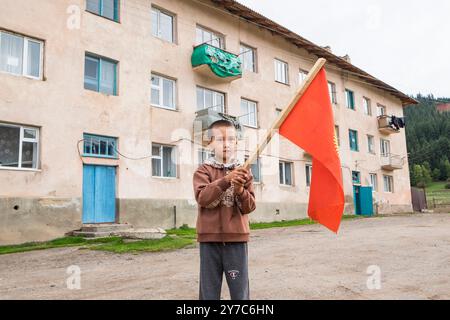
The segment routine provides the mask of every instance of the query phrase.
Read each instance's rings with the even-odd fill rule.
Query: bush
[[[449,183],[445,185],[445,189],[450,189],[450,183]]]

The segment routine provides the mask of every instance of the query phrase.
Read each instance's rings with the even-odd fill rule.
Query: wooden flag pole
[[[258,145],[256,149],[249,157],[246,161],[243,166],[244,169],[248,169],[252,163],[256,160],[271,140],[286,118],[292,110],[296,104],[299,99],[301,98],[326,62],[326,59],[320,58],[318,60],[310,71],[297,92],[289,104],[280,114],[262,140]]]

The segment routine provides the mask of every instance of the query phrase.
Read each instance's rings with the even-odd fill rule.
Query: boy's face
[[[233,126],[217,125],[212,128],[211,131],[212,136],[210,146],[209,146],[214,152],[216,159],[221,160],[224,164],[235,157],[237,149],[237,136],[235,127]]]

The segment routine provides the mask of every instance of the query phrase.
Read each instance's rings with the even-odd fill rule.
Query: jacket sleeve
[[[242,215],[243,214],[248,214],[252,212],[256,209],[256,204],[254,191],[253,180],[253,175],[251,175],[250,178],[244,186],[244,190],[242,194],[235,197],[237,205]]]
[[[218,179],[214,181],[211,181],[211,177],[205,168],[202,166],[198,168],[194,174],[193,181],[194,192],[196,201],[201,207],[208,208],[214,208],[220,203],[220,199],[222,195],[232,184],[224,178]]]

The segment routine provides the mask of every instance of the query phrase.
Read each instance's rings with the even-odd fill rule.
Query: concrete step
[[[105,232],[122,231],[133,228],[132,227],[132,225],[126,224],[115,224],[110,223],[106,224],[84,224],[81,229],[82,232]]]
[[[132,229],[120,231],[116,231],[112,232],[113,237],[114,236],[119,236],[123,238],[130,239],[140,239],[144,240],[153,239],[160,239],[165,237],[167,232],[163,229],[159,228],[138,228],[136,229]]]
[[[94,239],[95,238],[99,238],[110,237],[111,235],[111,231],[99,232],[78,231],[77,231],[73,231],[72,234],[73,236],[86,238],[90,238]]]

